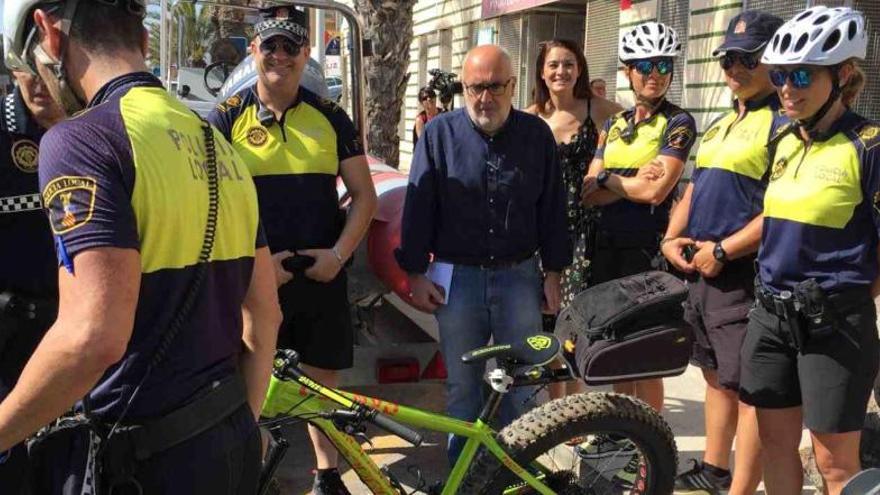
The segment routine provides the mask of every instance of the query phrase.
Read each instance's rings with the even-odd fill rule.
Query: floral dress
[[[571,303],[575,296],[586,288],[589,263],[587,256],[587,238],[589,215],[589,208],[582,204],[581,197],[583,179],[596,151],[599,133],[590,115],[588,104],[587,117],[569,143],[559,143],[557,149],[566,192],[566,209],[569,237],[573,243],[573,263],[563,271],[561,279],[561,309],[565,308]],[[544,326],[546,331],[552,332],[555,325],[556,315],[545,315]]]

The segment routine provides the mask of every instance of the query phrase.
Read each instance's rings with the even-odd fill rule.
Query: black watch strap
[[[713,250],[713,254],[715,259],[720,262],[725,263],[728,261],[727,254],[722,245],[721,242],[717,242]]]

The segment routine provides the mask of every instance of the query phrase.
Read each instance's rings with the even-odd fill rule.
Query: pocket
[[[710,309],[705,310],[704,322],[707,329],[722,327],[734,323],[748,320],[753,307],[753,303],[739,303],[729,307]]]

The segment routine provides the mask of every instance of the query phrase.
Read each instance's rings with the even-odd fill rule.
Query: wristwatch
[[[727,254],[723,247],[720,241],[715,244],[713,251],[714,258],[719,262],[724,263],[728,262]]]
[[[597,185],[601,188],[604,188],[606,183],[610,177],[611,174],[605,170],[603,170],[597,175],[596,180]]]

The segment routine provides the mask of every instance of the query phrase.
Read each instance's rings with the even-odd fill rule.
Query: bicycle
[[[541,333],[514,344],[489,346],[473,350],[461,358],[467,363],[480,366],[493,357],[498,365],[487,376],[492,390],[478,419],[472,423],[402,405],[324,387],[307,376],[298,366],[298,354],[289,350],[278,350],[261,423],[272,435],[264,464],[259,495],[271,493],[273,475],[288,446],[281,427],[292,422],[309,421],[323,432],[368,488],[375,494],[409,495],[418,491],[432,495],[471,494],[639,494],[664,495],[671,494],[677,467],[677,450],[672,432],[661,416],[643,402],[631,397],[613,393],[595,392],[567,396],[534,408],[497,433],[490,425],[503,395],[513,386],[543,386],[550,383],[575,379],[569,365],[549,366],[560,354],[561,346],[556,337]],[[413,427],[467,437],[466,445],[447,479],[422,491],[425,484],[419,475],[419,488],[409,493],[389,470],[379,468],[364,451],[356,437],[363,435],[368,422],[419,447],[423,438]],[[614,435],[616,450],[607,451],[599,458],[585,460],[578,453],[577,445],[594,435]]]

